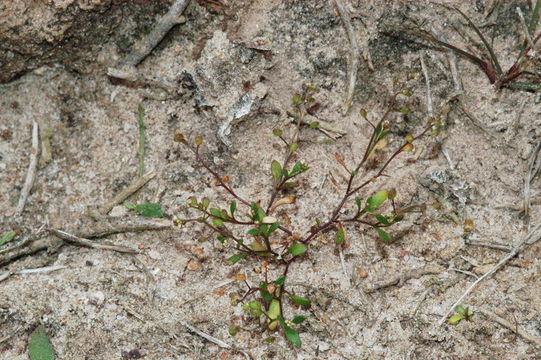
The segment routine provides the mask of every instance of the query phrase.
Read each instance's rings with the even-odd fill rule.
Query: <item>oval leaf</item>
[[[367,204],[366,211],[371,212],[375,211],[388,197],[388,191],[386,190],[382,190],[367,199]]]
[[[300,243],[296,243],[294,244],[288,248],[288,252],[294,256],[297,256],[303,254],[307,251],[307,246],[304,244]]]
[[[379,228],[375,229],[377,230],[379,236],[384,242],[388,243],[392,241],[392,239],[390,235],[386,232],[383,230]]]
[[[271,164],[271,172],[273,177],[276,184],[279,184],[281,180],[282,174],[282,170],[281,166],[279,162],[275,160],[273,160]]]
[[[291,298],[290,299],[297,304],[302,306],[304,307],[308,307],[310,306],[310,302],[308,299],[301,297],[293,295],[289,297]]]
[[[298,332],[294,329],[285,325],[284,326],[284,333],[286,337],[294,346],[299,348],[302,345]]]
[[[45,328],[41,325],[31,334],[28,345],[28,352],[30,360],[55,360],[54,350],[46,333]]]

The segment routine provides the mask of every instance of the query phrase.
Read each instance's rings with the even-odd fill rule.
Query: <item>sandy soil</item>
[[[401,155],[381,179],[361,194],[364,198],[377,189],[396,187],[400,204],[428,204],[426,213],[409,216],[392,232],[405,234],[391,245],[382,244],[373,231],[350,226],[342,263],[331,232],[316,239],[306,259],[295,263],[289,271],[290,289],[313,302],[309,310],[293,310],[309,318],[299,329],[304,346],[297,350],[277,333],[273,344],[263,341],[270,335],[230,302],[230,294],[246,290],[234,276],[244,274],[252,285],[261,280],[256,260],[228,264],[231,248],[212,241],[197,241],[210,233],[196,226],[108,236],[104,241],[140,249],[140,254],[133,255],[69,245],[32,254],[3,265],[1,272],[58,265],[66,268],[52,272],[11,276],[0,283],[0,359],[26,359],[28,335],[39,323],[45,325],[59,359],[130,359],[129,351],[135,349],[147,359],[529,359],[541,358],[541,244],[535,244],[522,252],[495,275],[483,281],[463,303],[474,311],[473,321],[453,326],[437,322],[472,282],[502,259],[540,220],[539,181],[533,181],[530,221],[521,214],[524,184],[530,158],[541,138],[541,94],[505,89],[496,92],[478,66],[457,58],[462,88],[454,82],[450,68],[452,54],[424,48],[380,33],[409,16],[453,43],[465,44],[450,25],[459,18],[429,2],[351,2],[350,8],[362,51],[369,50],[374,71],[364,58],[360,62],[352,109],[345,115],[341,112],[347,86],[348,38],[332,1],[236,1],[214,7],[191,3],[185,13],[186,22],[174,28],[138,69],[141,75],[175,84],[176,91],[167,93],[155,87],[109,80],[105,71],[126,51],[105,36],[88,71],[79,71],[82,64],[50,63],[0,87],[0,236],[14,229],[19,239],[45,226],[71,231],[98,226],[86,214],[89,208],[104,204],[138,177],[137,104],[144,104],[146,127],[145,167],[158,175],[128,200],[135,203],[158,201],[164,208],[167,220],[189,216],[184,207],[189,196],[205,197],[225,208],[230,200],[194,162],[192,155],[172,140],[176,131],[205,137],[204,154],[214,168],[230,177],[232,186],[245,198],[267,201],[271,188],[270,163],[285,153],[271,130],[280,127],[288,134],[294,131],[289,114],[292,95],[309,83],[320,89],[315,98],[322,105],[315,115],[345,131],[346,135],[334,141],[315,129],[304,128],[298,158],[311,167],[303,176],[296,204],[284,207],[294,230],[305,235],[316,218],[327,219],[345,191],[345,173],[333,156],[339,151],[350,165],[362,155],[371,127],[358,114],[363,107],[372,120],[383,115],[395,78],[414,94],[399,100],[411,113],[391,115],[392,148],[406,132],[419,132],[431,115],[447,120],[440,136],[421,139],[415,152]],[[518,50],[519,21],[513,9],[518,5],[528,12],[524,1],[493,10],[494,0],[463,3],[460,9],[482,24],[495,24],[494,46],[504,68],[511,66]],[[38,121],[42,132],[51,131],[51,161],[41,161],[32,193],[21,216],[13,215],[30,162],[32,121]],[[238,349],[224,349],[189,330],[187,324]],[[119,222],[138,217],[118,207],[108,217]],[[138,27],[129,21],[115,30],[139,39]],[[425,62],[430,81],[433,114],[427,103],[428,90],[419,57]],[[464,219],[473,219],[474,231],[464,232]],[[231,323],[242,328],[236,336],[228,334]],[[492,314],[507,320],[511,326],[501,326]],[[391,286],[370,291],[386,281]]]

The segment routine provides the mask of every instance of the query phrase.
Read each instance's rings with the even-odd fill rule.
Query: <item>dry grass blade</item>
[[[37,122],[33,120],[32,141],[32,147],[29,165],[25,182],[23,187],[21,193],[18,203],[15,210],[15,214],[18,215],[23,211],[27,199],[33,186],[37,170],[39,153],[39,126]]]
[[[346,113],[350,108],[352,104],[353,94],[356,82],[360,53],[358,40],[353,26],[351,23],[351,19],[348,11],[343,1],[341,0],[335,0],[338,11],[346,29],[350,44],[350,56],[348,66],[348,83],[346,97],[344,103],[344,113]]]
[[[464,300],[477,286],[480,282],[494,274],[508,262],[527,247],[534,244],[541,239],[541,224],[539,224],[507,255],[503,258],[492,268],[470,285],[470,286],[449,309],[441,319],[440,318],[439,324],[441,325],[445,322],[449,315],[453,312],[457,305],[462,304]]]

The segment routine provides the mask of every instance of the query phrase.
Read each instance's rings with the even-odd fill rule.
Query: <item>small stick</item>
[[[535,45],[527,26],[525,21],[524,16],[520,8],[516,6],[516,10],[518,14],[522,28],[523,31],[525,35],[527,42],[532,49],[535,49]]]
[[[25,269],[18,270],[14,273],[16,274],[31,274],[49,272],[55,271],[67,268],[67,266],[61,265],[53,265],[55,266],[50,266],[38,268],[30,269]]]
[[[130,185],[119,193],[111,200],[100,208],[99,211],[101,214],[106,215],[113,207],[122,202],[138,190],[143,186],[149,181],[157,175],[153,171],[143,175],[139,177]]]
[[[181,23],[181,15],[191,0],[176,0],[165,15],[160,19],[158,21],[150,33],[133,46],[133,50],[118,62],[118,67],[134,67],[144,60],[158,44],[171,29],[174,26]]]
[[[203,332],[183,321],[180,321],[181,324],[197,335],[202,337],[207,340],[223,348],[232,349],[232,346],[226,343],[221,340],[211,336]]]
[[[138,232],[152,230],[161,230],[170,228],[172,222],[165,220],[139,220],[135,221],[131,220],[125,220],[121,222],[111,222],[105,221],[79,231],[75,234],[79,237],[88,238],[99,238],[113,234],[129,232]]]
[[[13,273],[9,271],[7,271],[1,274],[0,275],[0,282],[4,281],[5,280],[10,277],[10,276],[14,274]],[[1,344],[1,340],[0,342]]]
[[[402,285],[407,281],[411,279],[417,279],[423,276],[428,275],[438,274],[444,271],[444,268],[438,265],[427,265],[424,267],[410,270],[389,280],[384,281],[377,283],[371,288],[366,289],[366,293],[371,293],[381,289],[397,285]]]
[[[522,337],[527,341],[538,347],[541,347],[541,338],[536,337],[531,335],[525,331],[519,328],[505,319],[497,315],[490,311],[482,309],[477,310],[492,320],[503,326]]]
[[[423,75],[425,79],[427,91],[427,108],[429,116],[434,116],[433,107],[433,103],[431,91],[430,80],[426,66],[424,61],[424,57],[422,53],[419,56]]]
[[[341,266],[342,271],[344,276],[344,281],[340,284],[346,288],[346,289],[351,287],[351,284],[349,275],[347,271],[344,257],[342,247],[341,245],[338,245],[339,254]]]
[[[109,250],[123,253],[136,254],[140,252],[136,249],[123,246],[112,245],[96,243],[84,238],[81,238],[74,235],[61,230],[53,229],[49,229],[53,234],[63,240],[75,243],[79,245],[96,249]]]
[[[348,112],[352,104],[353,94],[355,88],[360,54],[359,46],[355,31],[351,23],[351,19],[348,11],[343,1],[344,0],[334,0],[347,33],[350,44],[350,56],[348,66],[348,84],[346,96],[344,104],[344,113]]]
[[[529,217],[531,201],[530,185],[535,177],[541,169],[541,158],[539,154],[541,150],[541,140],[532,153],[529,160],[528,169],[524,182],[524,187],[523,194],[524,192],[523,210],[526,218]]]
[[[314,116],[308,114],[304,114],[306,115],[300,117],[301,122],[306,125],[310,125],[315,122],[319,123],[317,129],[322,132],[329,137],[335,140],[341,137],[346,134],[346,131],[341,129],[326,121],[322,120]],[[287,114],[297,120],[299,119],[299,116],[287,110]]]
[[[32,138],[32,148],[31,152],[30,161],[25,182],[21,192],[19,200],[15,210],[15,215],[20,215],[24,208],[27,199],[33,186],[36,175],[38,162],[39,148],[39,127],[38,123],[34,119],[33,123]]]
[[[541,239],[541,232],[539,231],[541,228],[541,224],[538,224],[528,235],[506,256],[499,261],[495,266],[480,277],[474,282],[471,285],[459,298],[449,309],[445,314],[439,321],[439,325],[441,325],[445,322],[449,315],[453,312],[457,305],[461,304],[466,297],[472,292],[479,283],[492,275],[505,265],[508,261],[514,257],[519,253],[524,250],[527,246],[532,245],[540,239]]]
[[[145,146],[145,130],[146,128],[144,120],[144,114],[145,116],[144,109],[141,102],[138,106],[138,117],[139,139],[139,150],[138,148],[139,156],[139,175],[140,177],[144,175],[144,168]]]

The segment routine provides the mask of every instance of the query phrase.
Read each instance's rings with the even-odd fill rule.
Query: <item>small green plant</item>
[[[537,0],[533,9],[529,22],[525,25],[523,30],[525,38],[520,48],[520,50],[512,66],[508,70],[504,71],[495,53],[491,44],[472,20],[465,15],[460,9],[443,6],[448,9],[458,13],[481,40],[483,47],[478,49],[478,55],[468,46],[468,51],[454,45],[441,40],[435,35],[417,25],[415,29],[401,29],[397,36],[401,37],[405,34],[409,34],[415,37],[424,39],[437,46],[439,50],[447,49],[477,65],[485,74],[489,80],[494,85],[496,89],[506,88],[535,91],[541,91],[541,77],[540,68],[541,48],[538,43],[541,37],[541,32],[536,34],[539,15],[541,8],[541,0]],[[387,33],[395,37],[398,32],[392,31]],[[459,29],[454,29],[461,35]]]
[[[123,205],[132,210],[133,210],[143,217],[154,218],[161,218],[165,215],[162,209],[161,204],[157,203],[152,203],[134,204],[127,202]]]
[[[260,199],[246,199],[240,196],[230,184],[228,176],[221,175],[207,163],[201,153],[203,138],[198,135],[193,142],[187,140],[182,133],[176,133],[175,140],[194,154],[196,163],[213,176],[216,185],[224,190],[231,199],[225,208],[214,204],[207,198],[189,197],[187,211],[197,213],[196,217],[185,219],[175,219],[179,226],[189,223],[200,223],[210,230],[221,244],[228,245],[231,253],[227,259],[229,263],[248,262],[253,266],[257,260],[262,278],[257,286],[250,286],[243,275],[236,277],[247,286],[244,294],[230,293],[232,306],[242,303],[247,317],[254,319],[266,330],[272,333],[280,329],[287,340],[296,347],[300,347],[299,327],[307,319],[300,311],[311,306],[310,300],[295,293],[287,286],[291,265],[296,262],[302,262],[310,252],[313,240],[325,232],[335,231],[335,242],[337,246],[345,246],[347,241],[347,227],[352,225],[370,227],[385,244],[394,241],[387,229],[403,219],[407,213],[419,211],[422,206],[400,207],[396,201],[397,191],[393,189],[382,189],[364,198],[360,196],[365,188],[384,176],[390,164],[402,153],[412,151],[414,142],[432,131],[437,133],[438,121],[432,118],[422,132],[416,136],[394,137],[394,143],[400,144],[393,150],[389,149],[389,128],[388,119],[391,113],[401,111],[398,101],[400,97],[411,96],[411,92],[403,89],[393,92],[387,112],[376,122],[371,122],[365,110],[361,110],[360,115],[372,128],[372,133],[363,156],[351,167],[341,154],[335,153],[336,161],[348,174],[344,192],[329,217],[324,222],[317,218],[308,229],[293,229],[276,214],[276,209],[294,203],[297,196],[295,192],[302,188],[297,178],[310,169],[308,165],[297,159],[299,145],[303,143],[300,138],[302,120],[314,100],[313,95],[316,89],[307,86],[302,93],[292,96],[297,118],[297,125],[294,135],[287,139],[282,130],[274,128],[273,133],[285,146],[284,161],[273,160],[269,165],[269,176],[272,184],[268,200],[264,202]],[[238,333],[239,327],[233,324],[229,330],[232,335]],[[290,316],[286,304],[299,312]],[[380,159],[379,163],[366,166],[376,158]],[[274,336],[269,336],[265,341],[274,342]]]
[[[463,320],[472,321],[473,313],[468,307],[464,307],[461,305],[457,305],[455,309],[455,310],[457,314],[456,314],[452,316],[448,319],[448,323],[451,325],[457,325]]]
[[[0,239],[0,246],[1,246],[12,240],[15,236],[17,234],[13,231],[9,231],[9,232],[3,235]]]

